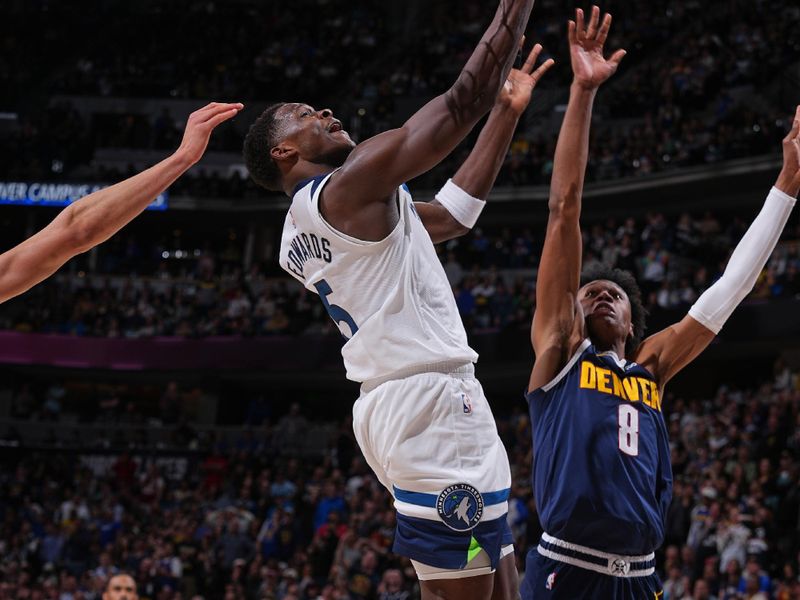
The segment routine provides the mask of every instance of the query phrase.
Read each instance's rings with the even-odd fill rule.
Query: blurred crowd
[[[253,103],[291,99],[334,108],[356,140],[398,125],[417,107],[452,83],[490,18],[495,6],[475,1],[410,2],[404,11],[384,3],[311,0],[295,3],[293,11],[272,3],[181,0],[166,7],[150,0],[131,8],[116,0],[107,0],[95,14],[76,16],[51,5],[10,11],[4,56],[0,56],[0,110],[19,115],[14,127],[0,127],[0,179],[73,179],[115,181],[128,172],[100,166],[93,159],[98,148],[169,150],[178,144],[184,118],[158,106],[158,99],[236,100]],[[590,165],[591,179],[603,180],[777,152],[797,90],[786,70],[800,59],[800,44],[792,34],[800,8],[792,1],[747,0],[673,3],[655,0],[643,11],[607,4],[616,19],[609,45],[630,50],[620,74],[604,89]],[[571,15],[560,2],[549,0],[537,4],[528,35],[561,65],[539,85],[544,91],[523,123],[498,181],[500,185],[540,184],[549,181],[555,140],[552,120],[544,116],[564,100],[569,74],[564,24]],[[239,174],[196,174],[174,188],[176,193],[235,198],[257,193]],[[108,107],[79,112],[75,106],[86,96],[106,99],[139,97],[156,100],[133,112]],[[210,149],[239,153],[247,123],[229,123],[214,134]],[[439,185],[468,153],[469,140],[439,168],[419,181],[426,185]],[[39,56],[29,63],[35,74],[15,67],[14,56],[24,56],[28,38],[41,40]],[[108,12],[125,14],[125,27],[109,24]],[[383,45],[386,38],[402,41]]]
[[[745,391],[722,386],[714,398],[686,400],[675,398],[666,404],[675,482],[673,499],[668,512],[666,542],[660,565],[666,598],[788,600],[800,596],[798,569],[800,497],[798,478],[800,451],[800,401],[797,376],[783,362],[777,361],[772,379],[755,389]]]
[[[251,336],[322,334],[336,330],[317,297],[280,273],[273,262],[242,267],[244,235],[237,235],[220,248],[176,252],[124,235],[100,250],[94,270],[86,271],[75,265],[6,305],[0,316],[0,328],[31,332],[61,333],[70,335],[131,338],[161,336],[199,337],[224,335]],[[661,212],[651,212],[640,218],[609,218],[584,225],[584,268],[600,264],[626,269],[635,274],[642,287],[645,303],[651,313],[689,307],[699,295],[721,275],[729,255],[745,231],[752,216],[726,216],[707,211],[700,214],[683,213],[669,217]],[[535,304],[535,278],[542,241],[530,228],[506,227],[489,231],[477,228],[467,235],[439,246],[440,258],[452,286],[460,312],[470,334],[529,328]],[[789,224],[782,240],[758,281],[750,299],[796,297],[800,292],[800,226],[795,219]]]
[[[25,434],[11,430],[0,439],[0,600],[99,600],[108,577],[124,571],[135,577],[143,600],[413,600],[420,588],[409,562],[390,553],[395,523],[391,499],[362,461],[347,417],[317,422],[297,404],[273,421],[272,402],[258,395],[240,416],[217,416],[253,428],[209,433],[197,424],[203,390],[170,384],[147,392],[113,385],[80,404],[79,421],[132,429],[131,438],[91,440],[101,447],[130,449],[93,464],[55,426],[35,451],[26,447]],[[174,2],[102,0],[94,11],[77,13],[46,0],[10,1],[0,54],[0,180],[37,179],[115,181],[132,173],[97,164],[97,149],[170,151],[181,140],[182,120],[165,106],[167,99],[267,101],[293,98],[334,108],[356,140],[393,126],[453,81],[495,8],[478,0],[400,3],[299,0],[292,6],[252,1],[180,0]],[[629,49],[622,70],[602,91],[589,166],[589,181],[607,180],[778,152],[798,86],[785,71],[800,60],[800,5],[791,0],[721,0],[674,2],[654,0],[643,9],[608,0],[616,21],[609,46]],[[670,433],[675,484],[664,547],[657,553],[665,600],[789,600],[800,597],[800,377],[781,360],[760,386],[744,389],[724,385],[710,398],[668,396],[663,405]],[[221,246],[179,250],[124,234],[92,255],[75,260],[64,272],[3,307],[0,329],[120,338],[297,335],[336,332],[318,299],[276,271],[274,255],[250,264],[240,230]],[[654,211],[642,217],[589,222],[584,228],[584,267],[602,264],[628,269],[638,276],[650,314],[686,308],[718,277],[751,218],[711,212],[671,214]],[[470,334],[529,328],[535,304],[535,277],[542,239],[528,227],[479,228],[438,248],[462,317]],[[500,186],[547,184],[555,145],[554,118],[569,80],[564,24],[569,15],[558,0],[539,0],[528,36],[560,64],[543,82],[497,179]],[[542,533],[530,488],[531,442],[521,397],[518,408],[497,418],[514,472],[509,514],[519,565]],[[800,296],[800,226],[794,219],[759,279],[751,300]],[[59,425],[71,410],[69,385],[57,384],[22,385],[11,394],[10,418]],[[261,193],[241,174],[200,170],[174,185],[172,194],[224,198],[255,197]],[[210,149],[238,154],[247,123],[232,122],[216,131]],[[474,135],[437,170],[416,182],[437,188],[465,158]],[[137,430],[168,428],[166,444],[137,443]],[[130,113],[113,99],[152,99]],[[112,101],[84,111],[80,97]]]
[[[99,466],[66,451],[2,450],[0,476],[0,599],[98,600],[106,578],[117,572],[132,573],[144,600],[410,600],[419,597],[419,587],[409,562],[390,553],[396,523],[390,497],[370,472],[355,445],[349,417],[329,424],[334,433],[318,456],[302,460],[291,448],[306,439],[313,420],[296,404],[272,425],[262,421],[263,431],[287,435],[282,444],[261,444],[242,431],[199,452],[171,457],[182,462],[178,468],[168,468],[170,457],[153,452],[113,454]],[[790,600],[800,595],[800,382],[797,372],[778,360],[771,376],[752,389],[721,386],[713,397],[685,398],[668,395],[663,406],[670,434],[675,483],[674,496],[668,512],[665,544],[658,554],[658,570],[664,582],[664,600]],[[517,408],[498,416],[498,429],[511,457],[513,483],[508,518],[515,540],[519,568],[524,568],[524,555],[542,533],[530,488],[531,443],[528,420],[520,398]]]

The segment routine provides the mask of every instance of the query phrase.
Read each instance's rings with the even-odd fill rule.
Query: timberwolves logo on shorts
[[[465,483],[460,483],[449,486],[440,493],[437,502],[437,511],[444,524],[455,531],[464,532],[473,529],[479,522],[483,514],[484,502],[482,496],[475,487]]]

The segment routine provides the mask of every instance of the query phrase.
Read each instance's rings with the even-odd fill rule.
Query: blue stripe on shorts
[[[436,508],[438,495],[434,494],[403,490],[393,486],[395,499],[410,504],[432,508]],[[481,494],[484,502],[484,506],[490,506],[503,503],[507,501],[510,495],[510,488]]]

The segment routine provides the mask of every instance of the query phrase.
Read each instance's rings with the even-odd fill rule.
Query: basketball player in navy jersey
[[[620,51],[604,59],[603,48],[612,19],[608,14],[601,22],[599,8],[594,7],[587,28],[580,9],[568,29],[574,80],[556,151],[549,204],[549,218],[537,282],[537,305],[531,332],[536,357],[527,392],[533,435],[533,484],[536,503],[545,534],[528,556],[521,592],[524,599],[660,599],[663,593],[655,568],[654,552],[663,541],[665,516],[671,497],[672,479],[668,436],[662,413],[663,390],[668,381],[707,347],[737,305],[749,293],[779,238],[800,190],[800,107],[784,144],[784,166],[762,209],[734,251],[722,277],[701,296],[683,320],[642,341],[644,315],[639,290],[631,274],[616,269],[581,275],[582,242],[579,221],[593,101],[598,87],[614,73],[624,53]]]
[[[501,0],[494,19],[453,86],[419,110],[403,125],[355,145],[330,110],[316,110],[302,103],[280,103],[267,108],[251,128],[244,145],[245,160],[253,178],[265,188],[284,191],[293,200],[284,223],[279,264],[320,299],[347,341],[341,349],[348,378],[361,383],[361,394],[353,408],[354,432],[363,454],[382,484],[393,494],[398,522],[393,551],[411,558],[421,583],[423,599],[479,600],[515,598],[519,595],[511,536],[505,519],[510,483],[510,466],[486,398],[474,375],[475,352],[469,347],[452,291],[432,244],[464,234],[474,225],[500,167],[520,115],[539,76],[552,62],[534,71],[535,53],[518,72],[510,70],[534,1],[530,0]],[[431,202],[414,202],[404,183],[440,163],[488,111],[492,111],[468,160]]]
[[[214,128],[236,115],[242,108],[242,104],[212,103],[190,115],[180,147],[174,154],[150,168],[128,179],[93,193],[69,205],[46,227],[20,244],[0,255],[0,303],[21,294],[51,275],[70,259],[105,241],[143,211],[150,203],[202,157]]]

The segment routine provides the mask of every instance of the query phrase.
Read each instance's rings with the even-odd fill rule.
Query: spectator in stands
[[[103,592],[102,600],[138,600],[137,589],[136,583],[132,576],[125,573],[118,573],[108,578],[105,588]]]

